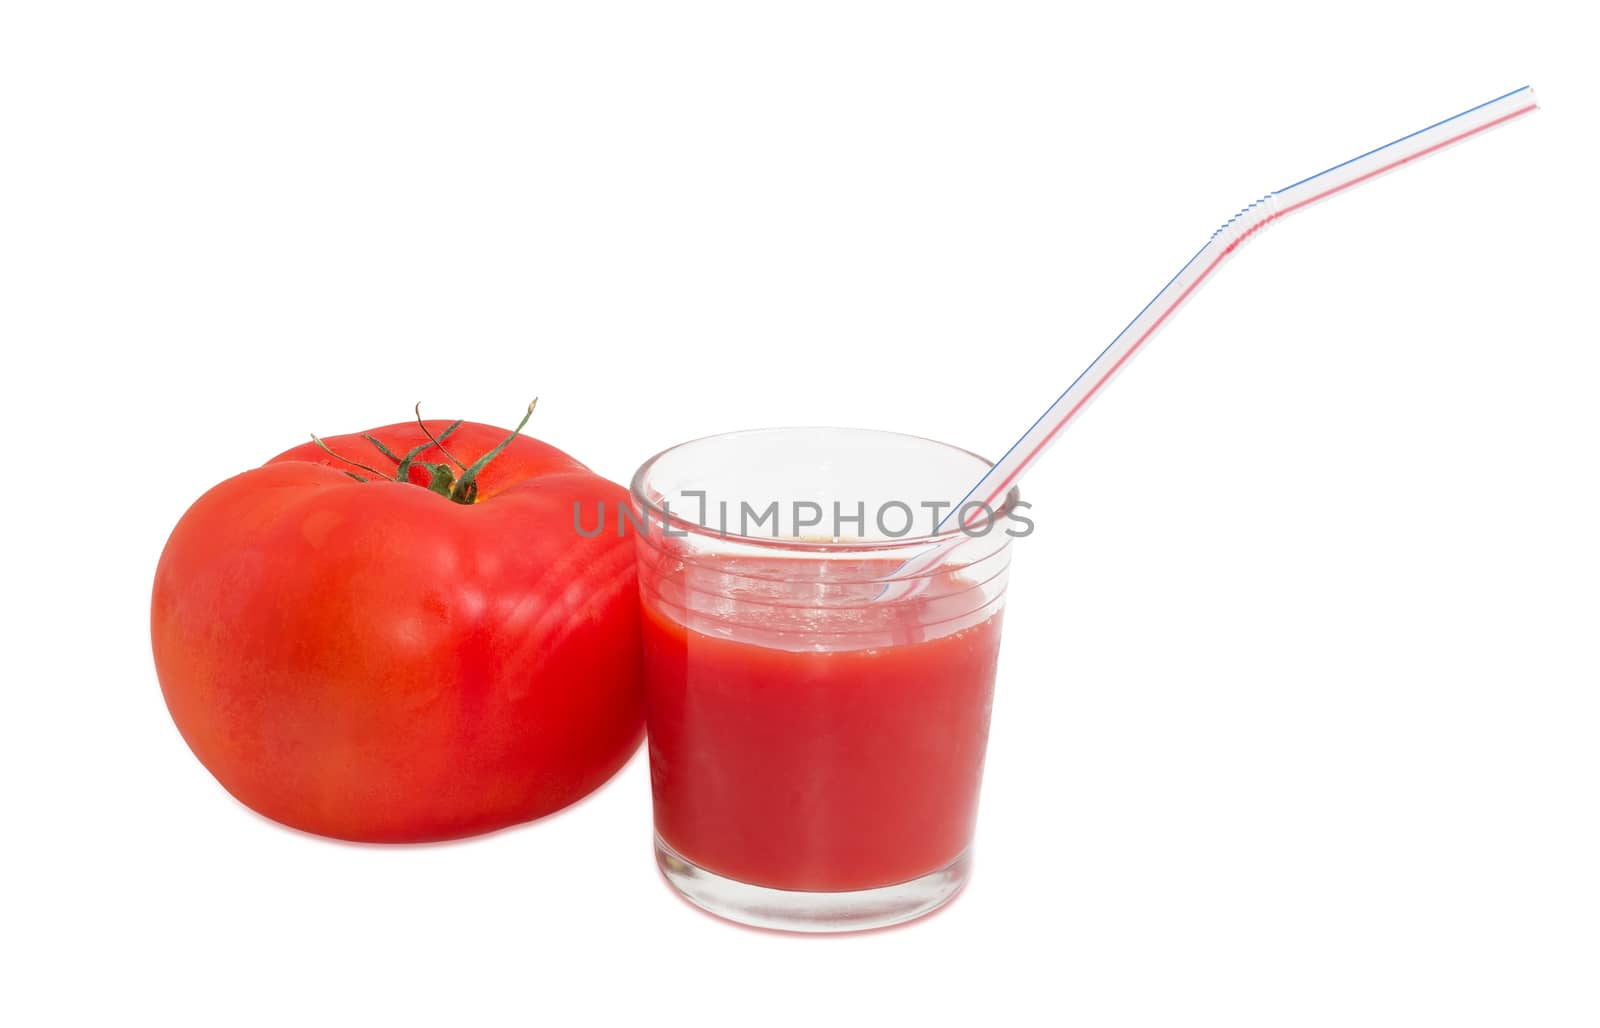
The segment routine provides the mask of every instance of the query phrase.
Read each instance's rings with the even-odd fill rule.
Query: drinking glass
[[[798,931],[838,931],[884,926],[926,914],[952,897],[966,881],[992,702],[1012,537],[1022,533],[1014,489],[997,511],[962,530],[940,502],[979,479],[990,463],[960,448],[900,433],[840,428],[781,428],[731,433],[688,442],[659,453],[637,470],[631,490],[646,667],[646,705],[657,861],[667,881],[693,904],[739,923]]]

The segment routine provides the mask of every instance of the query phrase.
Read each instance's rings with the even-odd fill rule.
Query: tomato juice
[[[741,924],[800,932],[858,931],[899,923],[927,914],[956,895],[967,880],[995,679],[1013,533],[1005,523],[1020,502],[1014,489],[985,528],[939,531],[936,498],[959,495],[992,466],[976,454],[920,437],[866,429],[801,427],[728,432],[669,447],[642,464],[631,484],[657,867],[668,885],[692,904]],[[929,513],[928,535],[914,535],[914,512]]]
[[[646,706],[656,829],[662,840],[682,857],[717,875],[774,889],[823,892],[871,889],[914,879],[949,865],[964,853],[972,836],[992,700],[1002,618],[997,603],[973,614],[969,582],[928,600],[805,612],[788,607],[748,608],[737,628],[689,628],[646,592],[642,622],[647,679]],[[811,618],[811,632],[796,630],[795,617]],[[941,617],[958,609],[967,617]]]

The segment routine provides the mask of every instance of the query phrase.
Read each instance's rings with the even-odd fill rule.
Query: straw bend
[[[994,516],[993,512],[1021,476],[1104,388],[1239,247],[1282,218],[1538,109],[1532,88],[1524,86],[1264,195],[1229,219],[1050,406],[976,485],[953,503],[940,528],[945,528],[953,517],[962,527],[973,527]],[[943,561],[945,552],[933,551],[917,561],[931,567]]]
[[[1270,193],[1246,207],[1217,230],[1208,241],[1084,371],[954,509],[972,511],[960,516],[973,522],[984,515],[981,508],[968,506],[974,501],[992,507],[1082,410],[1242,244],[1281,218],[1537,109],[1531,88],[1523,87]]]
[[[1238,230],[1259,220],[1259,228],[1265,228],[1276,216],[1277,206],[1276,193],[1269,193],[1243,208],[1214,232],[1210,241],[1214,242],[1218,237],[1232,230]]]

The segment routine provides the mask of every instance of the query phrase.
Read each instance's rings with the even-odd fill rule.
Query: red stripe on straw
[[[1004,480],[987,497],[983,505],[991,507],[997,498],[1004,495],[1019,475],[1052,440],[1159,328],[1167,319],[1233,251],[1255,233],[1273,221],[1323,199],[1536,109],[1536,103],[1521,108],[1401,158],[1272,213],[1249,227],[1223,249],[1162,313],[1122,356],[1118,358],[1073,407],[1068,410]],[[979,511],[973,510],[974,520]]]

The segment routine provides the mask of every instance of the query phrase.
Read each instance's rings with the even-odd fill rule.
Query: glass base
[[[817,933],[859,931],[902,923],[924,915],[942,906],[964,887],[970,873],[970,849],[943,868],[909,881],[867,890],[840,892],[812,892],[781,890],[749,884],[715,874],[687,860],[656,835],[655,846],[658,866],[669,884],[692,903],[713,914],[741,924],[776,930]]]

